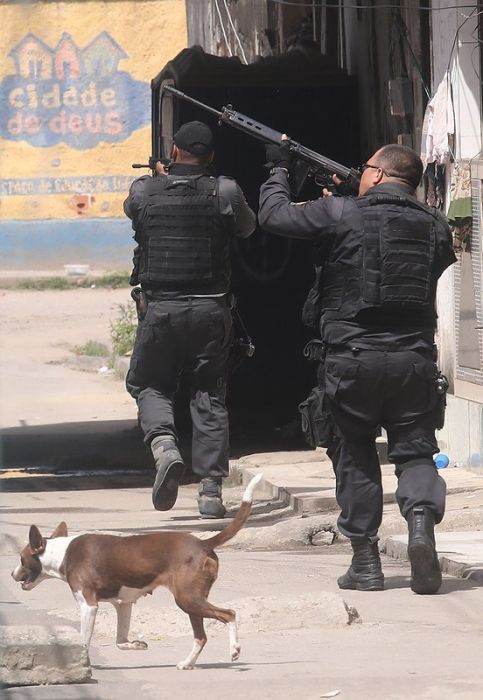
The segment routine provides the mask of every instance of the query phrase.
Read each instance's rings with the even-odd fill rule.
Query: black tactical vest
[[[199,175],[171,175],[152,178],[146,185],[140,225],[141,254],[139,279],[144,289],[155,289],[187,294],[213,294],[224,293],[229,290],[231,277],[230,244],[232,231],[226,219],[219,214],[218,182],[216,178],[203,174]]]
[[[394,319],[397,326],[398,312],[403,311],[406,317],[414,318],[414,325],[436,318],[435,301],[437,277],[434,264],[437,239],[447,229],[441,226],[441,215],[408,195],[402,196],[381,193],[354,198],[353,225],[339,242],[336,232],[330,254],[323,267],[320,306],[326,320],[354,320],[361,312],[372,309],[380,309],[386,312],[394,311]]]

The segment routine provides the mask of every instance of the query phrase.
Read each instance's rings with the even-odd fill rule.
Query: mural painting
[[[1,123],[0,136],[12,140],[24,140],[37,147],[51,146],[63,141],[73,148],[82,149],[92,148],[102,141],[115,143],[123,140],[135,130],[149,123],[149,83],[135,80],[126,72],[119,69],[119,62],[129,56],[107,32],[102,32],[81,50],[68,33],[64,33],[54,49],[32,34],[26,35],[9,53],[15,64],[16,74],[7,76],[0,84]]]
[[[150,153],[151,78],[186,45],[185,0],[111,0],[106,14],[106,3],[95,0],[45,3],[33,1],[26,3],[3,2],[0,8],[0,50],[4,59],[0,66],[0,241],[4,254],[0,269],[61,269],[64,264],[83,262],[102,269],[128,269],[131,261],[132,233],[130,222],[123,213],[122,203],[133,179],[143,173],[131,169],[131,162],[145,161]]]

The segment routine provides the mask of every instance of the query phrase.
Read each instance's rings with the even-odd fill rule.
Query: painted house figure
[[[55,69],[55,77],[59,80],[79,79],[81,72],[81,51],[68,33],[64,33],[61,38],[56,48],[54,61]]]
[[[118,65],[120,60],[129,56],[126,53],[108,33],[104,31],[100,34],[89,44],[84,48],[83,55],[84,67],[86,73],[102,77],[112,74],[118,70]]]
[[[46,80],[52,78],[53,66],[53,59],[54,53],[52,49],[34,35],[29,33],[9,52],[8,56],[13,58],[15,62],[17,75],[26,78],[41,80]]]

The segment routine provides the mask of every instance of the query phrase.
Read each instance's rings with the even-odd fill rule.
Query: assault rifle
[[[154,176],[156,174],[155,170],[157,162],[161,162],[164,166],[168,166],[171,162],[170,159],[156,158],[154,156],[150,156],[147,164],[137,163],[133,163],[131,167],[136,169],[145,168],[149,168],[152,172]]]
[[[178,98],[195,105],[216,116],[220,125],[226,124],[260,140],[266,143],[286,146],[295,165],[291,170],[291,183],[293,192],[296,196],[300,191],[307,177],[313,177],[317,185],[322,187],[333,184],[331,177],[334,173],[350,187],[357,188],[360,178],[360,172],[355,169],[346,167],[337,162],[323,156],[316,152],[289,138],[285,138],[285,135],[233,109],[232,104],[222,107],[221,112],[193,98],[169,85],[164,85],[163,90]]]

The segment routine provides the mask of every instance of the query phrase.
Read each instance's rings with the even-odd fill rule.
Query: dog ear
[[[62,537],[67,537],[67,526],[66,524],[63,520],[54,530],[51,535],[51,538]]]
[[[46,543],[40,532],[36,526],[32,525],[29,532],[29,542],[31,549],[34,554],[41,554],[44,552]]]

